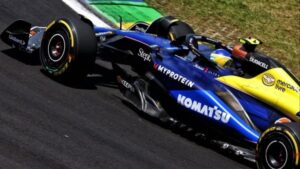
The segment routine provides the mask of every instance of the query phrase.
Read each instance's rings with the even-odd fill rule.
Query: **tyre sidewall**
[[[290,135],[286,134],[291,132],[286,129],[281,128],[283,127],[271,127],[270,130],[263,133],[257,147],[257,165],[259,169],[267,169],[271,168],[267,161],[267,157],[266,154],[268,146],[270,146],[273,142],[279,143],[284,146],[287,152],[287,160],[284,166],[280,167],[280,169],[291,169],[295,168],[295,164],[294,164],[296,157],[295,158],[296,152],[295,146],[290,137]]]
[[[44,48],[41,50],[40,59],[43,67],[46,71],[46,72],[55,77],[61,75],[65,73],[70,69],[67,69],[71,66],[72,60],[72,56],[74,56],[74,54],[75,50],[71,48],[70,43],[70,36],[68,32],[64,27],[60,27],[59,29],[50,32],[45,35],[44,40],[41,47]],[[60,35],[64,38],[65,44],[65,50],[64,54],[61,59],[57,62],[55,62],[51,60],[48,51],[49,53],[49,43],[51,43],[51,39],[56,35]]]
[[[68,80],[75,81],[82,80],[91,70],[95,61],[95,59],[97,48],[97,41],[94,32],[93,27],[89,24],[81,20],[77,19],[59,19],[52,24],[46,31],[44,35],[41,47],[40,55],[40,59],[43,67],[46,72],[52,77],[60,79],[70,81]],[[46,54],[48,44],[51,37],[57,33],[61,33],[62,32],[66,38],[67,46],[68,50],[64,57],[64,61],[59,65],[55,67],[51,67],[47,59],[47,52]]]

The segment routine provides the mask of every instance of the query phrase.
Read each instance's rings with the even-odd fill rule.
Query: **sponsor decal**
[[[220,122],[224,123],[228,123],[230,120],[231,116],[229,113],[221,111],[217,106],[211,107],[200,102],[199,102],[187,97],[180,94],[179,94],[177,98],[177,102],[181,105],[191,110],[199,113],[205,116]]]
[[[121,76],[117,76],[117,81],[123,86],[127,89],[128,89],[133,92],[135,91],[133,86],[128,82],[123,79],[122,78]]]
[[[275,83],[275,78],[270,74],[264,74],[262,80],[263,84],[267,86],[273,86]]]
[[[276,89],[281,91],[284,92],[287,90],[285,89],[289,89],[295,92],[300,93],[300,89],[292,85],[281,80],[277,80],[276,86],[275,87]]]
[[[144,62],[145,61],[151,62],[151,55],[146,53],[145,53],[144,49],[140,48],[138,52],[138,57],[139,55],[142,59],[143,57]]]
[[[221,75],[216,72],[212,71],[207,67],[204,67],[197,65],[194,66],[198,69],[199,69],[204,72],[212,75],[216,77],[219,77]]]
[[[11,35],[10,34],[8,38],[14,42],[15,42],[24,46],[26,43],[26,42],[15,37]]]
[[[269,74],[264,74],[262,78],[262,81],[264,85],[269,86],[274,86],[275,84],[275,89],[281,91],[281,92],[285,92],[287,88],[288,89],[289,89],[295,92],[300,93],[300,89],[299,89],[296,87],[288,83],[281,80],[277,80],[277,82],[273,75]]]
[[[194,84],[195,83],[190,80],[175,72],[163,66],[156,64],[154,65],[154,69],[162,73],[170,78],[183,84],[184,85],[189,86],[187,87],[193,88]]]
[[[268,69],[269,67],[269,65],[261,61],[260,61],[253,57],[250,57],[249,61],[265,69]]]

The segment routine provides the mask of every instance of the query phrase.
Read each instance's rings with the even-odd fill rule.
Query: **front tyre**
[[[299,168],[299,143],[300,125],[297,123],[288,123],[286,124],[281,124],[275,125],[266,130],[262,135],[257,146],[257,165],[259,169],[294,169]]]
[[[89,72],[95,61],[96,52],[97,48],[97,41],[94,33],[93,28],[90,24],[78,19],[59,19],[59,20],[52,22],[47,28],[42,41],[40,53],[40,58],[43,68],[51,77],[67,79],[75,80],[84,78],[88,72]]]

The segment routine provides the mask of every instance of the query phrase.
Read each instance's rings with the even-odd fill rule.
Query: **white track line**
[[[95,26],[102,27],[111,27],[103,21],[91,12],[89,10],[76,0],[61,0],[72,9],[79,14],[80,14],[91,20]]]

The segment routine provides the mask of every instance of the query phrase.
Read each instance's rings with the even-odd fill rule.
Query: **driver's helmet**
[[[225,68],[226,66],[230,66],[232,62],[231,54],[227,51],[223,49],[218,49],[214,51],[210,54],[210,60],[215,63],[219,66]]]

